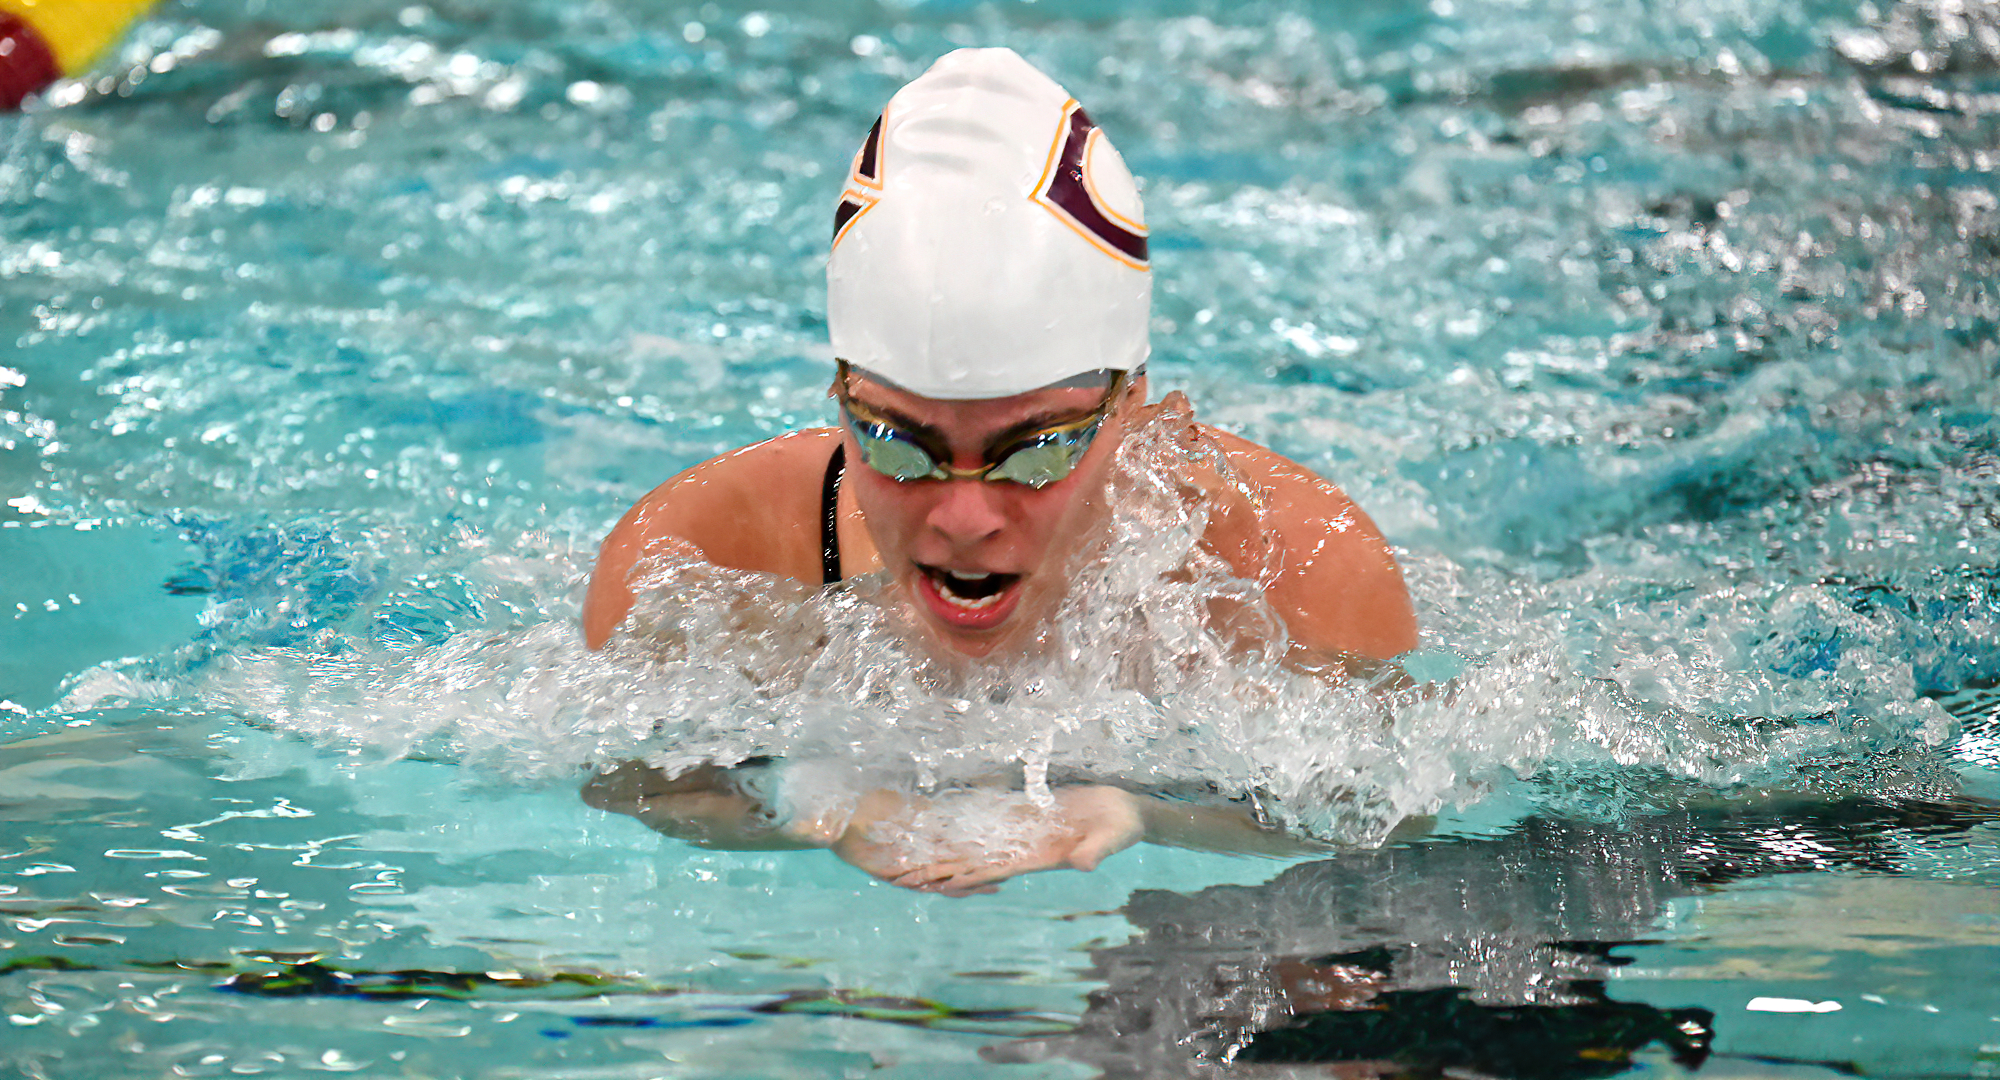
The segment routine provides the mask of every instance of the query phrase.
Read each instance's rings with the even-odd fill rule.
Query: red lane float
[[[18,109],[23,100],[58,79],[79,75],[126,31],[156,0],[0,0],[0,112]]]

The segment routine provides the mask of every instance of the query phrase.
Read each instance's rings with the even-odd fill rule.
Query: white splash
[[[1842,724],[1734,723],[1724,708],[1759,700],[1723,659],[1656,652],[1653,675],[1672,689],[1645,697],[1579,662],[1578,635],[1495,611],[1523,600],[1420,564],[1412,576],[1431,618],[1458,605],[1459,630],[1510,628],[1512,640],[1470,660],[1440,653],[1456,673],[1439,683],[1307,673],[1287,667],[1285,629],[1257,587],[1199,544],[1212,505],[1184,476],[1204,465],[1234,482],[1221,456],[1184,437],[1192,414],[1174,400],[1122,446],[1113,484],[1115,510],[1101,545],[1078,554],[1074,588],[1041,640],[1022,654],[997,662],[945,662],[929,654],[894,588],[878,574],[826,590],[706,564],[689,549],[660,553],[638,571],[634,613],[601,653],[583,648],[574,615],[582,568],[564,555],[491,554],[460,575],[470,588],[516,594],[485,626],[418,649],[346,637],[334,649],[294,647],[230,651],[206,674],[202,695],[248,716],[368,756],[442,755],[518,781],[570,778],[638,758],[674,775],[703,762],[731,766],[762,755],[787,759],[789,810],[838,820],[871,787],[924,794],[1009,842],[1006,822],[1032,819],[1019,806],[1047,804],[1049,784],[1102,780],[1177,797],[1244,802],[1274,822],[1332,842],[1378,844],[1404,819],[1470,803],[1515,778],[1547,776],[1556,801],[1574,795],[1610,811],[1674,783],[1729,788],[1852,738]],[[1587,641],[1594,656],[1634,654],[1614,627]],[[1236,608],[1224,628],[1210,614],[1221,600]]]

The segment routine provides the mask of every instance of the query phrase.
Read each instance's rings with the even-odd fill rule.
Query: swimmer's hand
[[[899,886],[956,897],[996,891],[999,883],[1022,874],[1057,869],[1092,870],[1106,858],[1146,838],[1146,825],[1142,798],[1115,787],[1096,785],[1056,788],[1052,805],[1042,809],[1024,801],[1013,805],[1015,841],[992,849],[975,838],[958,840],[939,853],[933,844],[912,845],[910,836],[924,827],[931,804],[880,789],[863,798],[843,833],[830,845],[835,854],[863,871]]]
[[[989,788],[933,800],[878,788],[863,796],[850,814],[833,812],[781,821],[732,779],[732,771],[705,765],[673,777],[639,762],[629,762],[590,780],[581,792],[588,805],[633,816],[662,833],[706,847],[740,850],[826,848],[861,870],[895,885],[953,896],[992,892],[1009,877],[1062,868],[1092,870],[1108,857],[1141,841],[1212,851],[1282,856],[1313,853],[1317,846],[1269,827],[1243,807],[1206,805],[1137,794],[1104,784],[1055,787],[1050,804],[1040,807],[1020,793]]]

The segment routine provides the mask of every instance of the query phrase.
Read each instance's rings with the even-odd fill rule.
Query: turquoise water
[[[1351,1074],[1520,1076],[1978,1076],[2000,1074],[2000,419],[2000,16],[1991,5],[1802,3],[822,4],[802,11],[627,3],[233,4],[166,2],[103,70],[0,130],[0,991],[4,1069],[30,1076],[1121,1076]],[[1091,874],[1043,874],[958,903],[873,885],[827,854],[708,853],[583,806],[574,789],[589,767],[639,752],[791,750],[911,724],[840,696],[895,667],[835,633],[839,663],[761,697],[740,678],[785,644],[591,660],[573,640],[576,586],[603,531],[644,490],[709,454],[826,418],[822,257],[840,173],[883,99],[956,44],[1011,44],[1085,100],[1143,182],[1157,259],[1154,384],[1188,392],[1202,418],[1272,445],[1342,484],[1398,545],[1426,634],[1411,671],[1447,692],[1406,698],[1298,697],[1263,711],[1243,705],[1264,674],[1218,671],[1154,700],[1105,686],[991,710],[920,691],[975,734],[917,747],[927,763],[979,746],[1001,762],[1114,750],[1132,767],[1285,782],[1291,819],[1336,839],[1371,841],[1405,815],[1439,815],[1435,835],[1290,863],[1139,848]],[[753,583],[692,581],[680,620],[744,593],[803,626],[868,624]],[[1039,742],[1038,715],[1119,721],[1112,741]],[[1238,758],[1234,722],[1275,729]]]

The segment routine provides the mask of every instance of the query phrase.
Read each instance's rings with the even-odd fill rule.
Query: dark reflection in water
[[[1633,1065],[1632,1053],[1654,1043],[1666,1045],[1676,1063],[1696,1068],[1708,1059],[1714,1015],[1705,1009],[1662,1010],[1649,1005],[1608,1001],[1595,983],[1574,983],[1577,1001],[1559,1005],[1488,1006],[1469,1001],[1464,991],[1451,988],[1384,992],[1366,1007],[1313,1013],[1288,1027],[1255,1035],[1233,1059],[1253,1063],[1378,1063],[1392,1074],[1434,1075],[1446,1068],[1470,1068],[1480,1075],[1568,1080],[1611,1076]]]
[[[1263,885],[1135,893],[1123,911],[1140,932],[1127,944],[1095,951],[1093,975],[1107,983],[1072,1034],[990,1048],[989,1058],[1013,1061],[1066,1057],[1100,1068],[1110,1078],[1200,1076],[1251,1063],[1349,1063],[1331,1075],[1406,1076],[1473,1075],[1541,1080],[1612,1076],[1633,1066],[1635,1052],[1654,1045],[1690,1069],[1707,1061],[1715,1031],[1712,1013],[1610,1000],[1601,980],[1626,962],[1616,949],[1649,941],[1670,901],[1728,882],[1764,875],[1839,871],[1899,875],[1904,852],[2000,818],[2000,806],[1965,801],[1789,803],[1678,812],[1615,825],[1532,818],[1501,838],[1450,840],[1347,853],[1287,869]]]

